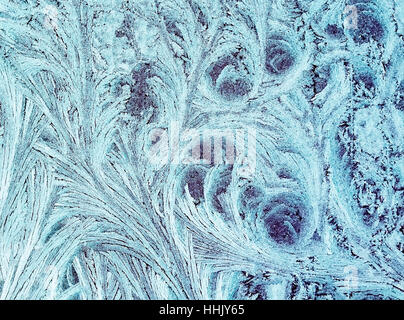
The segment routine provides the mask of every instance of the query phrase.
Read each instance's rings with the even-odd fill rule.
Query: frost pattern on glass
[[[404,1],[398,0],[67,0],[0,0],[0,299],[404,299],[404,41]]]

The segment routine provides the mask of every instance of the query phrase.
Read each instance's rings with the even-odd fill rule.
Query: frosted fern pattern
[[[0,299],[404,299],[404,121],[404,95],[403,42],[404,2],[400,0],[69,0],[0,0]],[[234,161],[229,163],[226,152],[238,148],[234,141],[252,147],[247,156],[236,149]],[[223,131],[235,139],[220,141]],[[247,161],[253,151],[254,161]]]

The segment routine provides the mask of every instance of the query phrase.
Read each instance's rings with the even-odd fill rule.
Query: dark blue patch
[[[130,40],[133,38],[133,18],[129,17],[131,16],[126,15],[124,18],[124,19],[121,26],[116,30],[115,35],[118,38],[126,37],[129,41]]]
[[[326,67],[317,68],[315,69],[314,74],[313,80],[314,82],[314,93],[316,94],[324,90],[328,83],[331,74],[329,66],[324,66]]]
[[[280,244],[286,244],[291,245],[296,242],[296,232],[293,228],[288,220],[284,216],[276,215],[272,215],[265,220],[265,225],[269,235],[273,240]]]
[[[143,112],[152,108],[156,108],[155,102],[153,98],[153,93],[149,85],[148,81],[153,75],[152,68],[150,64],[142,64],[137,68],[132,71],[132,77],[133,83],[131,84],[130,93],[131,91],[130,97],[126,104],[126,108],[129,113],[134,116],[140,116]]]
[[[325,30],[327,34],[333,38],[339,39],[343,37],[344,36],[344,32],[343,32],[342,28],[341,28],[334,24],[328,25],[327,24],[326,30]]]
[[[225,68],[225,67],[231,65],[236,67],[237,63],[236,59],[232,56],[225,56],[215,63],[208,71],[208,73],[210,77],[213,84],[216,85],[216,82],[222,72]]]
[[[355,74],[353,80],[357,83],[359,84],[362,83],[368,91],[374,88],[375,86],[374,82],[374,78],[371,74],[365,73],[361,73],[359,74]]]
[[[266,54],[265,67],[267,71],[271,74],[279,75],[284,73],[292,67],[295,63],[295,59],[288,50],[284,48],[279,44],[269,44],[266,49]]]
[[[397,110],[404,111],[404,81],[402,81],[399,86],[398,90],[398,94],[397,103],[396,102],[395,107]]]
[[[247,95],[250,91],[251,90],[250,85],[248,82],[242,79],[238,79],[234,80],[230,79],[226,79],[228,80],[223,81],[220,86],[219,89],[220,94],[229,100],[241,97]]]
[[[264,194],[262,190],[258,187],[254,185],[250,184],[249,184],[243,188],[239,195],[239,211],[242,218],[244,219],[247,215],[256,211],[260,203],[262,202]]]
[[[302,230],[302,226],[306,208],[299,198],[292,194],[281,194],[274,197],[263,206],[262,211],[264,218],[264,222],[269,236],[275,241],[280,244],[294,244],[297,240]]]
[[[204,198],[204,180],[206,175],[206,171],[199,167],[191,167],[191,168],[187,170],[186,174],[184,175],[183,186],[188,185],[188,189],[191,196],[194,200],[199,201]]]
[[[372,39],[376,41],[381,41],[384,35],[384,30],[381,23],[374,17],[370,15],[362,13],[358,15],[357,24],[357,28],[352,31],[353,35],[353,39],[355,43],[360,44],[367,43],[371,41]]]

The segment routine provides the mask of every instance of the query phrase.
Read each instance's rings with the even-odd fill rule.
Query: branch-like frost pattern
[[[404,66],[404,6],[401,0],[312,0],[126,0],[0,0],[0,299],[404,299]]]

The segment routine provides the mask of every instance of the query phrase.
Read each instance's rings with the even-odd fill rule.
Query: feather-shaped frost
[[[149,0],[145,1],[51,0],[0,0],[0,299],[402,299],[404,290],[403,97],[403,1],[259,0]]]

